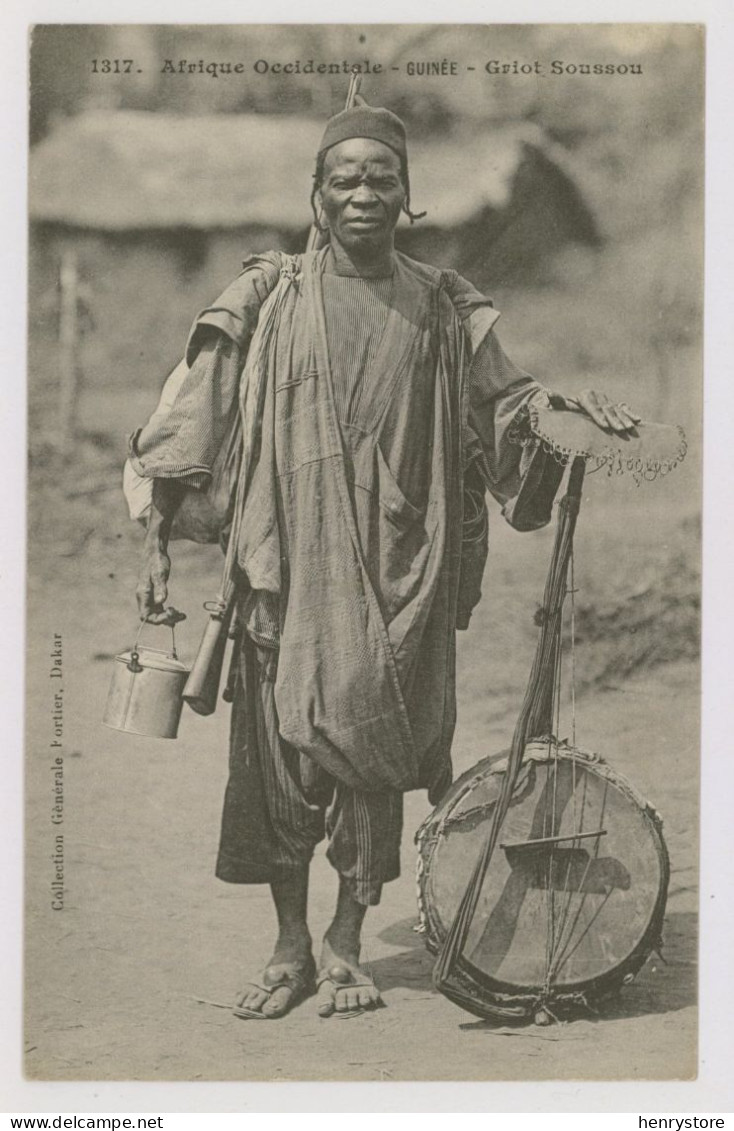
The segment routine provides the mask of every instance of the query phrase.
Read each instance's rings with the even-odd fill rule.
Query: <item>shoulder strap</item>
[[[256,326],[261,306],[275,287],[287,262],[295,257],[287,256],[283,253],[275,251],[249,257],[243,263],[243,270],[225,289],[212,305],[200,312],[193,324],[186,347],[186,360],[190,366],[200,348],[203,337],[207,329],[219,330],[232,340],[242,351],[246,350]]]

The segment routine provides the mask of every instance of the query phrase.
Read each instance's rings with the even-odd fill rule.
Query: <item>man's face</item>
[[[320,200],[331,234],[347,251],[375,253],[391,248],[393,235],[405,197],[405,190],[401,177],[399,156],[390,147],[372,139],[356,138],[339,143],[327,151]]]

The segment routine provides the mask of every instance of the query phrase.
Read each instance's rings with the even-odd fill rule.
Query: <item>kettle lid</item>
[[[171,652],[141,646],[116,655],[115,660],[128,666],[135,652],[138,662],[142,668],[169,672],[184,673],[188,674],[190,669]]]

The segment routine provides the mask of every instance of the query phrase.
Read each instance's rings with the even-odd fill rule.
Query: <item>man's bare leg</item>
[[[369,974],[360,967],[361,931],[367,908],[354,899],[350,885],[340,878],[339,894],[334,918],[325,935],[319,964],[320,978],[324,979],[319,990],[319,1006],[318,1011],[321,1016],[330,1016],[334,1011],[345,1012],[372,1009],[381,1004],[381,997]]]
[[[307,865],[301,870],[295,871],[289,879],[270,884],[278,919],[279,933],[273,955],[259,981],[261,986],[247,984],[236,1000],[237,1005],[272,1018],[280,1017],[289,1010],[294,995],[302,998],[304,992],[298,993],[299,980],[306,984],[313,983],[314,967],[311,938],[307,924],[307,907],[309,870]],[[284,985],[271,991],[268,986],[295,975],[296,987]]]

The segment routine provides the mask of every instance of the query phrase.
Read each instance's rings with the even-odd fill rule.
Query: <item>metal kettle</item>
[[[142,623],[133,648],[116,656],[107,700],[102,722],[110,728],[142,736],[171,739],[176,738],[183,705],[182,692],[189,675],[189,669],[177,658],[174,628],[170,626],[172,639],[170,651],[140,646],[140,637],[146,622]]]

